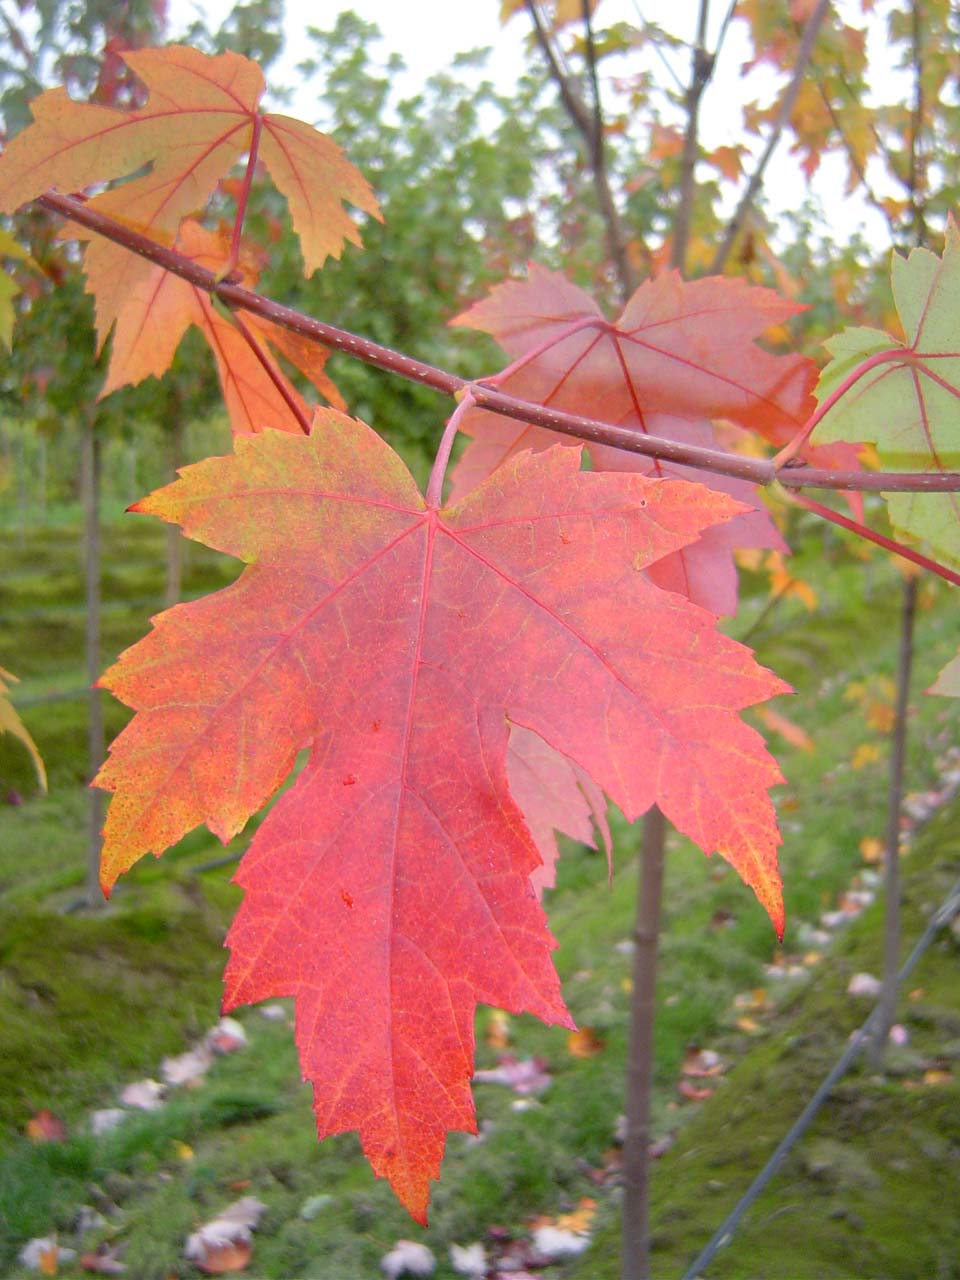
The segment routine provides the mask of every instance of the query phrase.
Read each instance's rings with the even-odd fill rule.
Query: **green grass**
[[[602,855],[568,845],[547,907],[560,947],[555,956],[573,1016],[603,1039],[603,1052],[586,1060],[569,1055],[565,1033],[526,1018],[512,1020],[513,1051],[547,1058],[554,1082],[535,1108],[517,1113],[507,1090],[487,1084],[474,1088],[485,1137],[479,1145],[453,1134],[426,1234],[408,1220],[384,1184],[374,1181],[351,1134],[317,1144],[288,1026],[245,1013],[250,1049],[217,1062],[201,1089],[176,1093],[166,1107],[95,1141],[85,1130],[88,1109],[112,1104],[122,1083],[157,1072],[162,1055],[182,1048],[217,1019],[224,928],[237,899],[226,868],[197,873],[197,866],[222,851],[207,834],[195,833],[159,861],[144,859],[121,883],[105,912],[63,916],[83,881],[85,853],[85,703],[29,700],[83,685],[82,587],[76,528],[57,527],[6,540],[0,553],[0,612],[6,623],[0,663],[24,676],[22,713],[46,757],[53,785],[48,798],[33,795],[28,759],[18,744],[0,738],[0,796],[17,789],[26,803],[0,808],[0,1119],[6,1127],[0,1169],[0,1274],[16,1277],[15,1253],[26,1238],[60,1229],[67,1244],[78,1205],[96,1203],[121,1227],[129,1274],[146,1279],[184,1273],[183,1236],[240,1194],[257,1194],[269,1207],[256,1239],[253,1274],[264,1277],[373,1277],[382,1254],[400,1237],[425,1238],[439,1258],[437,1276],[450,1277],[447,1246],[479,1239],[496,1222],[520,1231],[533,1214],[562,1212],[597,1190],[584,1171],[604,1161],[622,1106],[631,959],[624,949],[634,914],[636,832],[615,818],[616,872],[609,890]],[[677,1274],[720,1219],[737,1177],[748,1177],[843,1036],[845,939],[839,950],[816,1062],[791,1057],[774,1036],[754,1043],[732,1032],[732,997],[760,985],[776,946],[768,921],[731,870],[674,835],[669,844],[658,1011],[655,1119],[661,1133],[697,1108],[675,1109],[678,1066],[690,1043],[718,1045],[744,1062],[657,1169],[657,1234],[667,1274]],[[862,573],[828,541],[796,557],[795,571],[813,580],[821,600],[816,616],[789,599],[765,614],[751,638],[760,658],[800,690],[777,707],[815,738],[812,755],[770,738],[788,781],[779,789],[790,950],[801,951],[799,924],[815,921],[861,866],[860,839],[882,835],[887,746],[844,695],[851,682],[894,669],[899,581],[877,563],[871,599],[861,600]],[[106,530],[105,662],[138,637],[161,604],[163,531],[152,522],[129,518]],[[935,780],[937,760],[956,735],[956,704],[917,697],[910,747],[910,789],[923,790]],[[949,600],[943,592],[919,618],[916,688],[924,688],[957,646]],[[577,1275],[615,1274],[616,1195],[601,1193],[603,1229]],[[235,575],[234,562],[190,547],[187,593],[220,586]],[[47,1106],[65,1118],[72,1134],[65,1144],[34,1146],[20,1136],[27,1117]],[[758,1261],[769,1237],[787,1238],[778,1216],[736,1274],[779,1275]],[[760,582],[729,631],[740,635],[765,608]],[[806,1034],[800,997],[785,1005],[783,1036]],[[848,1202],[824,1183],[813,1198],[825,1216]],[[850,764],[857,746],[879,743],[881,758],[859,771]],[[485,1044],[486,1011],[477,1026],[479,1065],[494,1065],[497,1053]],[[299,1211],[318,1192],[332,1198],[310,1223]],[[931,1178],[931,1202],[917,1211],[917,1230],[932,1240],[927,1214],[939,1194]],[[805,1255],[800,1236],[784,1252],[783,1275]],[[875,933],[865,937],[861,967],[874,969]],[[724,1154],[738,1124],[745,1134],[735,1159]],[[110,726],[119,729],[126,713],[108,699]],[[886,1120],[894,1144],[903,1115]],[[182,1160],[177,1142],[191,1146],[193,1159]],[[698,1165],[688,1143],[710,1154]],[[932,1039],[947,1035],[937,1013]],[[747,1123],[752,1096],[760,1116]],[[843,1244],[841,1228],[824,1234]]]

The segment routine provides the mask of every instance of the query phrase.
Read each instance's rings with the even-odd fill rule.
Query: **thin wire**
[[[878,1004],[851,1039],[838,1062],[825,1078],[793,1125],[750,1186],[685,1273],[682,1280],[696,1280],[718,1251],[730,1241],[741,1219],[775,1175],[793,1146],[806,1130],[838,1080],[842,1077],[872,1034],[880,1012]],[[960,911],[960,878],[930,921],[898,975],[898,983],[903,984],[929,946],[937,932]]]

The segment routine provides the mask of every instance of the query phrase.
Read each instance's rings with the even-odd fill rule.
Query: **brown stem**
[[[751,177],[710,267],[710,274],[721,274],[737,238],[744,225],[762,184],[764,173],[789,119],[799,93],[820,27],[830,6],[830,0],[818,0],[817,6],[808,20],[798,51],[792,78],[782,101],[780,109],[766,146]]]
[[[639,278],[630,261],[627,247],[629,240],[614,199],[607,174],[602,113],[595,67],[595,49],[588,4],[584,2],[584,17],[588,51],[595,96],[593,112],[588,108],[577,86],[561,65],[545,25],[536,0],[525,0],[536,38],[570,119],[582,136],[587,149],[598,204],[604,224],[609,254],[614,266],[623,300],[630,296],[639,285]]]
[[[713,72],[714,58],[706,49],[706,37],[710,0],[700,0],[696,41],[692,55],[691,79],[685,94],[684,105],[686,124],[681,161],[681,177],[679,199],[673,226],[671,250],[671,265],[684,274],[695,193],[695,172],[699,141],[699,113],[702,96]]]
[[[904,583],[901,613],[901,628],[896,687],[896,702],[889,771],[888,808],[884,861],[884,928],[883,973],[878,1020],[870,1051],[872,1066],[881,1067],[890,1029],[895,1020],[898,985],[900,934],[899,848],[906,751],[907,730],[916,602],[916,578],[911,576]]]
[[[960,472],[867,472],[799,466],[777,467],[771,460],[742,457],[719,450],[687,445],[597,420],[552,409],[467,380],[265,298],[237,284],[219,282],[210,270],[72,198],[49,191],[37,201],[42,207],[73,220],[220,298],[229,307],[248,311],[321,344],[344,352],[369,364],[454,397],[471,385],[477,406],[569,436],[769,486],[775,482],[790,490],[809,488],[879,492],[960,492]]]
[[[656,974],[661,921],[665,836],[665,821],[659,809],[655,806],[646,814],[638,860],[638,892],[634,931],[633,983],[627,1073],[626,1133],[624,1145],[624,1172],[622,1232],[622,1280],[648,1280],[650,1273],[648,1180],[650,1167],[649,1150],[651,1139],[650,1116],[653,1079]]]

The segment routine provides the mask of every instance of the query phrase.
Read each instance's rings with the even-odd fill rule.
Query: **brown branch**
[[[684,97],[686,124],[681,161],[681,176],[679,200],[674,221],[671,251],[671,265],[684,273],[695,192],[695,172],[699,140],[699,113],[702,96],[711,77],[715,60],[706,47],[706,35],[710,0],[700,0],[697,34],[692,56],[691,78]]]
[[[222,300],[225,305],[253,313],[322,345],[344,352],[369,364],[454,397],[470,386],[477,405],[508,417],[574,437],[768,486],[776,482],[791,490],[809,488],[882,492],[960,492],[960,472],[903,473],[832,470],[803,465],[776,466],[773,460],[752,458],[657,437],[599,420],[567,413],[506,394],[480,382],[474,383],[268,299],[230,280],[219,281],[211,270],[90,207],[81,199],[49,191],[37,204],[121,245]]]
[[[820,0],[808,21],[798,51],[792,78],[782,101],[778,115],[767,143],[727,229],[724,239],[718,249],[710,268],[710,274],[721,274],[735,242],[747,219],[761,186],[766,168],[786,126],[800,90],[820,27],[830,6],[830,0]]]
[[[629,239],[615,202],[607,174],[602,114],[595,69],[595,49],[588,5],[584,5],[588,55],[593,79],[595,100],[592,113],[585,103],[577,85],[561,66],[536,0],[524,0],[533,24],[536,38],[570,119],[580,133],[586,146],[599,208],[604,224],[608,250],[615,269],[623,301],[629,297],[639,285],[639,278],[630,261],[627,247]]]
[[[923,84],[923,53],[919,6],[915,1],[912,6],[911,37],[911,57],[914,74],[914,98],[911,114],[909,167],[908,182],[912,228],[916,244],[922,244],[926,238],[925,203],[921,191],[921,185],[925,177],[922,166],[921,139],[925,108]]]
[[[847,156],[848,162],[856,174],[865,200],[883,216],[887,224],[891,239],[895,243],[898,238],[897,227],[889,210],[877,196],[869,182],[865,170],[848,137],[841,120],[820,77],[814,70],[820,95]]]

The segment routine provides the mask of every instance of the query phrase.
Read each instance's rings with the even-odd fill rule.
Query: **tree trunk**
[[[634,929],[633,983],[627,1080],[626,1131],[624,1146],[624,1193],[622,1227],[622,1280],[648,1280],[650,1273],[649,1220],[649,1166],[651,1094],[653,1084],[656,974],[661,921],[665,836],[665,821],[659,809],[655,807],[646,814],[639,854],[637,906]]]
[[[95,416],[92,412],[85,415],[83,425],[81,492],[84,517],[86,615],[86,669],[89,686],[88,753],[89,777],[97,772],[105,756],[105,739],[101,691],[93,687],[101,672],[101,559],[100,526],[101,451],[95,424]],[[99,866],[105,793],[91,787],[88,794],[88,851],[85,895],[88,907],[102,905],[103,900],[99,885]]]
[[[182,593],[184,539],[179,527],[169,523],[166,527],[166,570],[165,603],[168,608],[180,602]],[[171,421],[170,462],[171,480],[175,479],[177,471],[183,460],[183,424],[181,398],[174,383],[170,393]]]

